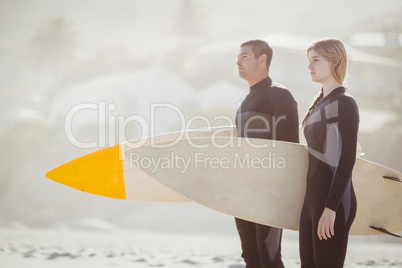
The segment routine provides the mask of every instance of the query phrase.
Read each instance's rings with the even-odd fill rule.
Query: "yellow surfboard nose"
[[[121,199],[126,199],[123,164],[120,145],[116,145],[83,156],[60,166],[46,173],[46,177],[54,181],[81,191],[112,198]]]

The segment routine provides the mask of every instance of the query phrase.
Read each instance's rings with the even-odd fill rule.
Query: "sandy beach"
[[[147,267],[214,267],[237,268],[244,267],[244,263],[240,257],[240,245],[236,234],[224,235],[176,234],[172,233],[119,230],[76,230],[64,228],[39,229],[22,227],[5,227],[0,229],[0,267],[11,267],[15,268],[30,267],[56,267],[60,268],[69,267],[134,267],[138,268]],[[382,237],[351,237],[345,267],[402,267],[402,243],[399,239],[389,240]],[[286,267],[295,268],[300,266],[298,251],[298,232],[284,231],[283,246],[283,259]]]

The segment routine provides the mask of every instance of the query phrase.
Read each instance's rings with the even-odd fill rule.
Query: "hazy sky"
[[[170,46],[177,42],[173,28],[176,22],[177,15],[185,0],[154,0],[146,1],[132,0],[108,1],[104,0],[68,1],[40,0],[30,1],[0,0],[0,48],[22,45],[26,44],[41,25],[50,17],[60,16],[70,21],[79,38],[79,45],[82,54],[91,53],[94,47],[117,45],[124,45],[139,54],[148,50],[158,51],[163,46]],[[321,35],[340,35],[352,23],[368,17],[378,18],[390,12],[402,9],[402,0],[383,0],[379,1],[357,0],[351,1],[347,0],[333,1],[313,0],[295,1],[286,0],[252,1],[196,0],[192,2],[199,8],[199,12],[204,28],[205,38],[215,40],[239,37],[253,37],[262,38],[274,31],[299,32]]]

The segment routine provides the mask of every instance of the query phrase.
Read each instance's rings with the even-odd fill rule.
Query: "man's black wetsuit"
[[[238,136],[252,138],[273,139],[292,142],[299,142],[297,103],[289,91],[280,84],[273,83],[271,79],[267,77],[250,88],[250,91],[242,103],[237,112],[236,119],[236,125],[238,132]],[[284,267],[281,258],[281,244],[282,230],[275,228],[250,222],[236,218],[236,225],[240,236],[243,253],[242,256],[246,263],[246,268]]]
[[[304,130],[309,152],[309,164],[307,178],[307,189],[300,222],[300,254],[302,267],[323,267],[328,268],[343,267],[346,251],[349,231],[356,214],[357,204],[351,178],[353,166],[355,162],[359,121],[359,114],[357,104],[351,95],[347,93],[344,87],[338,87],[325,97],[320,100],[307,119]],[[317,233],[318,223],[325,207],[336,212],[334,231],[335,235],[327,240],[319,240]]]

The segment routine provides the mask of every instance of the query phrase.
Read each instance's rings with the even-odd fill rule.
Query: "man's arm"
[[[273,129],[273,139],[284,141],[299,143],[299,124],[297,107],[297,103],[291,94],[288,90],[277,90],[275,98],[272,98],[270,102],[272,109],[273,117],[272,115]]]

